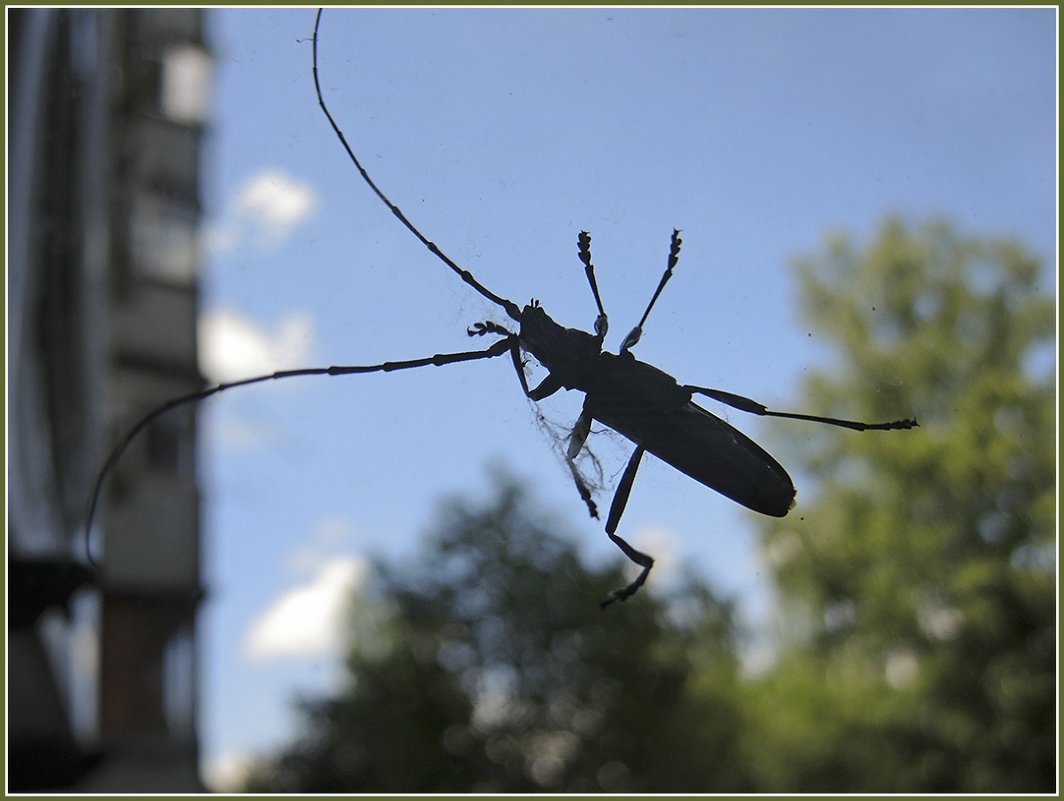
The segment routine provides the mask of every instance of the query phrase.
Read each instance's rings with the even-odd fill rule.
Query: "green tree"
[[[667,602],[643,591],[634,602],[601,611],[597,602],[625,581],[617,568],[593,570],[583,566],[572,545],[557,535],[560,525],[532,507],[522,489],[508,480],[485,509],[454,501],[446,505],[416,564],[380,571],[376,606],[361,601],[352,617],[347,687],[335,697],[302,704],[306,734],[282,753],[259,764],[247,788],[252,791],[324,792],[533,791],[741,791],[751,788],[737,760],[741,723],[736,703],[737,659],[731,609],[693,581]]]
[[[803,308],[811,330],[827,336],[842,359],[829,371],[808,376],[800,405],[828,415],[858,419],[890,419],[915,413],[922,428],[907,432],[857,434],[823,426],[786,430],[793,439],[787,463],[796,468],[803,492],[791,517],[764,525],[764,546],[773,561],[789,634],[768,674],[751,688],[751,761],[762,788],[771,791],[1051,792],[1055,781],[1055,605],[1054,304],[1038,261],[1015,242],[965,237],[943,221],[912,227],[890,218],[863,251],[844,236],[830,240],[824,252],[799,264]]]

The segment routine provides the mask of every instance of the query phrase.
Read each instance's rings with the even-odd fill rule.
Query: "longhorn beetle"
[[[641,338],[647,319],[677,265],[682,242],[678,228],[672,233],[666,268],[638,324],[626,335],[617,354],[602,350],[609,322],[601,299],[592,262],[590,233],[581,230],[577,239],[579,258],[598,311],[592,333],[561,326],[534,300],[522,308],[488,289],[427,238],[375,183],[347,141],[323,97],[317,68],[321,10],[317,12],[312,40],[312,72],[317,101],[332,130],[364,182],[398,219],[431,253],[481,296],[495,304],[518,325],[517,333],[493,321],[475,323],[466,330],[470,337],[499,337],[487,348],[377,364],[291,369],[217,385],[173,399],[149,411],[122,438],[101,467],[91,495],[86,526],[86,551],[90,562],[95,563],[88,541],[103,483],[129,444],[151,421],[178,406],[202,400],[221,392],[270,380],[319,375],[336,376],[419,368],[509,356],[525,396],[537,402],[563,389],[584,392],[583,408],[571,431],[564,456],[577,489],[592,516],[598,518],[597,508],[575,464],[591,431],[592,420],[600,422],[635,443],[606,516],[605,532],[627,557],[641,568],[637,578],[602,601],[602,606],[631,597],[645,582],[654,562],[616,533],[642,459],[647,451],[706,486],[752,510],[781,518],[793,507],[796,491],[786,470],[756,442],[692,401],[698,394],[751,414],[816,422],[860,431],[916,428],[915,418],[873,423],[770,410],[757,401],[727,391],[677,382],[671,375],[634,357],[632,350]],[[522,352],[527,352],[548,371],[538,386],[529,387],[523,368]]]

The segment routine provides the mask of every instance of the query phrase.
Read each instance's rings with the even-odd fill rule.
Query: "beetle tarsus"
[[[623,588],[613,591],[608,598],[601,602],[600,606],[604,608],[616,601],[622,602],[633,596],[645,582],[654,564],[654,559],[648,555],[639,551],[634,548],[618,535],[608,532],[608,535],[611,539],[631,561],[643,567],[637,578]]]
[[[579,493],[581,498],[587,507],[590,517],[595,519],[599,519],[597,506],[593,499],[590,491],[571,458],[567,458],[566,460],[571,472],[572,477]]]
[[[493,334],[501,336],[511,336],[512,332],[500,325],[491,321],[473,323],[467,330],[467,335],[471,337],[476,336],[483,336],[489,334]]]

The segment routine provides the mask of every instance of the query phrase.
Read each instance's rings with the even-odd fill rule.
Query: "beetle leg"
[[[583,447],[590,433],[592,419],[590,414],[586,409],[586,402],[585,408],[571,430],[568,447],[566,451],[565,458],[573,479],[581,498],[587,506],[591,516],[597,519],[598,515],[597,507],[592,499],[590,491],[575,465],[575,460]]]
[[[571,460],[567,460],[568,465],[575,485],[581,498],[587,507],[591,517],[597,519],[599,518],[597,506],[592,497],[590,491],[575,465]]]
[[[587,506],[590,514],[593,518],[598,518],[597,506],[592,499],[590,491],[575,464],[575,460],[582,449],[590,433],[592,418],[589,412],[585,408],[571,430],[569,438],[569,444],[565,456],[566,461],[581,498]]]
[[[610,508],[605,529],[607,534],[629,559],[643,568],[636,579],[626,586],[613,592],[601,605],[604,607],[616,601],[623,601],[632,596],[645,582],[654,563],[654,558],[635,549],[621,537],[615,534],[620,519],[626,506],[639,465],[645,450],[642,446],[637,446],[625,469]]]
[[[684,389],[696,393],[701,394],[742,411],[758,415],[803,420],[837,426],[859,431],[870,430],[883,430],[910,429],[919,425],[915,419],[898,420],[881,423],[869,423],[819,416],[768,410],[764,405],[747,397],[721,390],[690,385],[686,385]]]
[[[575,459],[579,454],[583,447],[590,433],[592,418],[585,405],[580,416],[574,425],[569,438],[569,445],[567,451],[567,457],[570,461]]]
[[[529,388],[521,360],[519,341],[515,336],[510,348],[511,358],[525,396],[534,401],[539,402],[563,388],[561,382],[552,375],[548,373],[541,383],[534,388]]]
[[[535,387],[525,393],[533,401],[539,401],[553,394],[562,388],[561,382],[550,373]]]
[[[612,536],[616,530],[629,498],[635,476],[645,449],[641,445],[636,447],[625,469],[617,489],[607,518],[606,531]]]
[[[598,519],[598,511],[590,490],[577,469],[574,460],[590,430],[590,417],[585,412],[581,415],[570,438],[570,443],[565,458],[580,497],[587,507],[591,517]],[[538,402],[563,388],[561,382],[549,373],[538,386],[530,389],[526,379],[521,361],[519,341],[515,339],[510,348],[512,361],[524,393],[530,400]],[[574,437],[586,415],[587,419],[586,429],[574,452]]]

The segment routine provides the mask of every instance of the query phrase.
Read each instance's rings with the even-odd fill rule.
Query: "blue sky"
[[[796,314],[792,262],[838,230],[866,239],[888,212],[916,220],[940,213],[974,234],[1019,236],[1050,264],[1055,250],[1055,11],[1043,9],[836,10],[600,9],[329,9],[321,35],[321,79],[334,115],[377,181],[431,239],[494,291],[521,304],[537,297],[558,322],[590,330],[596,313],[576,255],[576,233],[589,229],[600,287],[611,321],[610,350],[637,320],[664,268],[671,230],[683,228],[684,249],[674,278],[655,309],[636,354],[688,383],[725,388],[789,410],[803,372],[831,361],[831,344],[807,336]],[[274,382],[224,395],[204,406],[203,448],[208,598],[203,619],[201,728],[208,775],[224,777],[252,753],[275,747],[293,735],[292,698],[328,688],[337,678],[338,624],[347,592],[365,576],[367,557],[412,554],[442,496],[486,497],[494,470],[514,473],[578,537],[589,559],[620,558],[595,521],[591,521],[505,359],[383,375]],[[373,363],[483,346],[464,335],[467,324],[502,316],[434,259],[363,186],[317,108],[310,73],[312,9],[211,11],[217,75],[207,169],[203,365],[210,378],[227,379],[296,366]],[[650,458],[641,471],[620,531],[634,544],[660,558],[650,583],[665,586],[681,564],[694,565],[724,591],[739,596],[751,621],[765,619],[768,594],[754,535],[756,516]],[[611,487],[631,448],[617,437],[594,436]],[[581,398],[567,392],[543,403],[550,420],[575,421]],[[730,409],[721,415],[774,449],[762,422]],[[799,505],[810,478],[796,475]],[[1055,274],[1047,269],[1046,293],[1055,292]]]

